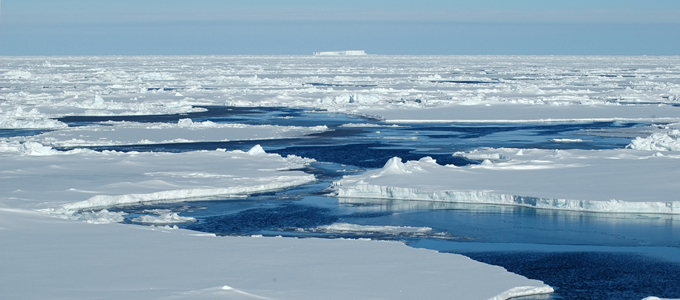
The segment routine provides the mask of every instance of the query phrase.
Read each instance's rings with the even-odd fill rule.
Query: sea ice
[[[628,147],[632,149],[638,150],[659,151],[680,151],[680,130],[676,129],[663,133],[654,133],[646,138],[638,137],[634,140],[631,143]]]
[[[527,206],[538,208],[606,212],[647,213],[680,213],[680,187],[674,181],[680,174],[680,155],[656,155],[652,153],[627,149],[611,150],[550,150],[524,149],[520,152],[516,149],[487,149],[472,151],[468,157],[472,159],[484,159],[483,164],[458,167],[451,165],[443,166],[433,163],[431,159],[402,163],[400,158],[394,158],[388,161],[382,169],[372,170],[360,175],[349,175],[334,183],[335,194],[340,197],[374,198],[486,203]],[[507,158],[493,161],[488,158]],[[464,152],[455,155],[465,156]]]
[[[46,146],[61,147],[114,146],[120,145],[153,144],[229,141],[240,140],[256,140],[301,137],[307,134],[322,132],[329,129],[325,126],[306,127],[294,126],[252,125],[238,124],[220,124],[209,121],[199,122],[193,122],[189,119],[183,119],[176,123],[147,123],[125,122],[103,122],[101,126],[87,126],[71,127],[43,133],[35,136],[25,137],[17,137],[0,139],[0,142],[36,142]]]
[[[162,224],[160,225],[180,223],[194,222],[198,221],[192,217],[184,217],[180,216],[176,213],[169,210],[153,210],[144,212],[154,214],[157,216],[146,215],[138,217],[132,219],[133,222],[147,224]]]
[[[255,157],[243,151],[198,151],[182,153],[149,153],[105,151],[101,152],[79,149],[63,152],[55,151],[36,143],[24,143],[26,156],[14,153],[0,153],[0,174],[4,174],[3,183],[0,187],[0,203],[14,206],[51,209],[63,208],[67,211],[98,208],[152,201],[183,201],[191,199],[200,199],[241,196],[256,192],[278,189],[314,182],[315,177],[299,171],[286,171],[304,166],[314,160],[291,156],[286,157],[264,153],[259,145],[252,148],[260,154]]]
[[[380,226],[360,225],[345,223],[336,223],[329,225],[320,226],[315,229],[316,230],[327,232],[352,233],[377,233],[393,235],[408,234],[428,234],[432,232],[432,228],[426,227],[391,226]]]
[[[55,218],[30,210],[0,207],[0,289],[5,299],[41,299],[54,298],[87,299],[198,299],[218,297],[254,299],[417,299],[426,295],[428,299],[450,299],[452,294],[461,299],[506,299],[513,296],[549,293],[554,290],[541,282],[513,274],[500,267],[480,263],[460,255],[440,253],[430,250],[412,248],[397,242],[354,240],[230,237],[199,236],[187,230],[117,224],[96,225]]]

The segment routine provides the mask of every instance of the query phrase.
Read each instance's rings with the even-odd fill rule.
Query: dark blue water
[[[52,130],[40,129],[0,129],[0,138],[18,137],[23,136],[32,136],[51,131]]]
[[[157,116],[67,117],[59,119],[71,126],[93,125],[103,121],[174,122],[184,118],[201,121],[304,126],[327,125],[330,131],[297,138],[270,140],[92,147],[97,150],[181,152],[199,150],[214,150],[218,148],[246,150],[259,143],[268,152],[315,158],[318,162],[303,170],[321,179],[316,183],[280,191],[257,194],[244,198],[197,202],[158,204],[116,209],[128,212],[127,222],[151,209],[168,209],[198,219],[195,223],[178,224],[183,228],[223,235],[252,235],[333,238],[367,238],[403,241],[412,246],[468,255],[478,260],[502,266],[516,273],[544,281],[558,290],[548,299],[640,299],[647,296],[680,297],[677,278],[680,259],[661,261],[647,254],[670,249],[672,255],[680,256],[680,217],[671,215],[607,214],[545,210],[522,207],[415,201],[397,201],[362,199],[340,199],[328,196],[330,183],[341,177],[380,167],[391,157],[398,156],[408,160],[431,156],[441,164],[467,165],[479,162],[451,156],[454,152],[489,147],[502,147],[556,149],[607,149],[622,148],[631,142],[629,138],[588,135],[586,130],[594,130],[643,126],[649,124],[616,122],[509,124],[413,124],[394,126],[377,120],[301,109],[270,108],[204,107],[207,111],[195,113]],[[395,226],[428,227],[432,231],[392,233],[368,230],[347,232],[325,230],[323,226],[336,223],[345,223],[368,226]],[[372,124],[379,127],[342,127],[347,123]],[[553,139],[582,139],[581,143],[556,143]],[[564,252],[564,247],[581,247],[579,251]],[[535,252],[536,245],[547,246],[549,250]],[[488,245],[497,245],[493,251],[488,251]],[[645,255],[636,250],[645,248]]]
[[[630,138],[588,135],[585,130],[637,127],[647,125],[642,123],[605,122],[583,123],[498,124],[414,124],[395,126],[373,119],[299,109],[279,108],[202,107],[208,111],[183,114],[147,116],[71,116],[58,119],[72,126],[94,125],[106,121],[163,122],[176,122],[181,119],[190,118],[196,122],[209,120],[218,123],[240,123],[256,125],[267,124],[285,126],[315,126],[326,125],[330,131],[308,135],[304,137],[273,140],[262,140],[184,143],[91,147],[95,150],[174,152],[223,149],[232,150],[247,150],[259,143],[266,151],[286,155],[290,154],[314,158],[320,161],[354,165],[365,168],[379,168],[392,157],[398,156],[406,160],[420,159],[425,156],[431,156],[441,164],[466,165],[474,162],[452,156],[453,152],[477,149],[484,147],[502,147],[552,149],[605,149],[622,148],[630,143]],[[582,139],[579,143],[555,143],[553,139]],[[371,124],[378,127],[342,127],[343,124]],[[64,147],[57,150],[67,150],[72,149]]]
[[[680,265],[668,263],[660,260],[637,254],[627,253],[569,252],[542,253],[528,252],[512,252],[508,253],[490,252],[472,252],[463,254],[481,262],[505,267],[508,271],[532,278],[543,278],[544,283],[557,288],[556,293],[545,299],[587,299],[610,300],[639,300],[652,295],[664,298],[677,298],[680,293]]]

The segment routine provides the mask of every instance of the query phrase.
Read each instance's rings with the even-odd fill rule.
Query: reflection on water
[[[453,235],[470,237],[479,242],[573,245],[624,246],[661,246],[680,247],[680,215],[595,213],[571,211],[539,209],[524,207],[497,205],[420,201],[339,198],[340,210],[347,209],[371,212],[391,212],[390,216],[379,221],[391,225],[426,226],[448,232]]]

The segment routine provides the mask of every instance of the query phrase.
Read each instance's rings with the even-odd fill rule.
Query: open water
[[[468,165],[480,162],[452,156],[453,152],[489,147],[537,148],[546,149],[603,149],[624,148],[630,141],[630,137],[592,134],[601,130],[628,128],[649,125],[640,123],[605,122],[585,123],[491,124],[386,124],[374,119],[289,108],[206,107],[206,112],[175,115],[98,117],[67,117],[59,119],[71,126],[83,126],[103,121],[174,122],[184,118],[200,121],[306,126],[327,125],[331,131],[291,139],[100,147],[92,147],[97,150],[182,152],[196,150],[214,150],[218,148],[247,150],[258,143],[268,152],[314,158],[318,161],[303,171],[317,175],[318,182],[281,191],[257,194],[244,198],[117,208],[128,213],[126,223],[152,209],[167,209],[198,220],[194,223],[178,224],[183,228],[223,235],[252,235],[333,238],[366,238],[402,241],[412,246],[463,254],[480,261],[502,266],[513,272],[543,281],[557,289],[556,294],[525,299],[641,299],[647,296],[680,298],[680,215],[611,214],[559,211],[496,205],[360,199],[339,199],[327,195],[331,182],[343,176],[381,167],[390,158],[396,156],[409,160],[430,156],[442,164]],[[397,233],[381,230],[335,231],[322,227],[336,222],[368,226],[406,226],[432,229]],[[558,143],[553,139],[581,139],[580,143]],[[0,132],[4,136],[29,133]],[[364,126],[341,126],[350,123]]]

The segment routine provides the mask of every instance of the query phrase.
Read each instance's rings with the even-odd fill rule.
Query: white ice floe
[[[456,298],[473,300],[506,299],[513,296],[553,292],[552,288],[539,281],[513,274],[500,267],[484,264],[460,255],[414,248],[395,242],[352,240],[231,237],[198,236],[195,232],[167,227],[134,226],[119,224],[95,225],[56,218],[30,210],[0,207],[0,283],[3,298],[11,299],[40,299],[57,298],[80,299],[287,299],[293,300],[320,299],[418,299],[425,295],[430,299],[450,299],[453,294]]]
[[[552,142],[561,143],[580,143],[584,141],[583,139],[577,139],[557,138],[555,139],[551,139]]]
[[[19,155],[11,153],[0,154],[0,171],[3,183],[0,187],[0,203],[25,207],[48,208],[67,211],[99,208],[144,202],[175,201],[241,196],[256,192],[279,189],[308,183],[315,180],[314,176],[298,171],[286,171],[304,166],[314,160],[291,156],[286,157],[264,153],[259,146],[253,147],[258,153],[257,157],[242,151],[198,151],[182,153],[149,153],[79,150],[59,152],[37,145],[28,143],[31,155]]]
[[[393,226],[381,226],[361,225],[345,223],[334,223],[329,225],[319,226],[315,230],[326,232],[345,233],[376,233],[392,235],[413,234],[429,234],[432,232],[432,228],[426,227]]]
[[[230,141],[239,140],[254,140],[301,137],[308,134],[322,132],[328,130],[326,126],[305,127],[295,126],[252,125],[238,124],[220,124],[208,121],[200,122],[194,122],[190,119],[183,119],[176,123],[146,123],[124,122],[104,122],[102,126],[88,126],[72,127],[43,133],[35,136],[0,139],[8,142],[15,141],[28,141],[40,143],[47,146],[58,147],[114,146],[119,145],[179,143]]]
[[[507,157],[505,161],[492,161],[486,158],[482,164],[457,167],[451,165],[443,166],[433,163],[431,159],[402,163],[400,158],[392,158],[382,169],[372,170],[360,175],[347,176],[333,184],[338,196],[347,197],[485,203],[526,206],[539,208],[605,212],[680,214],[680,185],[674,184],[680,173],[680,155],[656,155],[652,153],[627,149],[594,151],[582,150],[548,150],[526,149],[520,152],[516,149],[488,149],[472,152],[470,157]]]
[[[160,225],[192,222],[198,221],[192,217],[183,217],[178,215],[178,213],[169,210],[157,209],[155,210],[144,211],[147,213],[155,214],[157,216],[146,215],[134,218],[131,221],[138,223],[149,224],[162,224]]]

